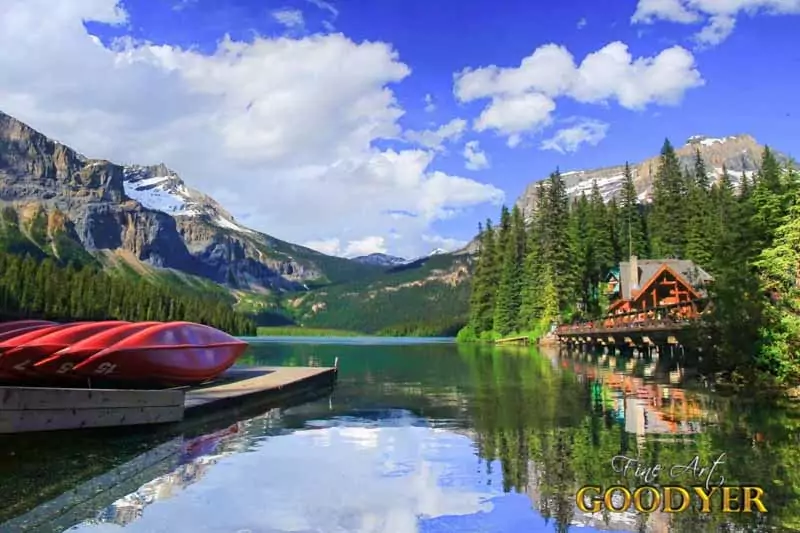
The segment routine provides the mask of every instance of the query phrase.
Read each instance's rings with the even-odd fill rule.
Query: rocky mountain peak
[[[683,146],[676,147],[675,152],[682,166],[692,169],[697,150],[703,158],[712,180],[718,179],[722,174],[723,166],[727,169],[733,183],[737,186],[743,174],[755,173],[759,168],[764,147],[757,142],[755,138],[747,134],[738,134],[721,137],[712,137],[704,135],[692,135]],[[589,194],[596,182],[605,201],[609,201],[620,192],[624,183],[624,164],[589,170],[575,170],[561,173],[571,199],[583,193]],[[640,201],[647,201],[651,192],[653,178],[659,167],[659,156],[655,155],[640,162],[630,164],[631,171]],[[517,203],[527,216],[535,206],[535,193],[538,181],[527,186]],[[776,156],[781,162],[789,159],[777,152]]]
[[[278,290],[295,290],[309,280],[330,279],[368,271],[369,267],[345,259],[329,257],[306,248],[288,243],[242,226],[213,198],[188,186],[175,171],[163,164],[120,166],[105,160],[87,158],[63,144],[52,140],[11,116],[0,112],[0,237],[12,238],[17,244],[60,259],[64,253],[78,251],[112,267],[124,261],[138,271],[147,266],[168,268],[242,288]]]
[[[392,266],[404,264],[408,262],[406,259],[382,253],[374,253],[366,255],[355,257],[351,260],[364,264],[379,266]]]

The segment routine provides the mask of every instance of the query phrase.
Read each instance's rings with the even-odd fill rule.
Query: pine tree
[[[619,255],[614,263],[618,263],[620,259],[633,255],[640,257],[647,257],[649,253],[645,231],[644,218],[635,187],[631,169],[626,161],[624,173],[625,179],[621,193],[620,207],[618,212],[619,242]]]
[[[661,153],[658,169],[653,181],[653,203],[651,217],[648,223],[651,234],[651,242],[653,255],[660,257],[681,257],[684,249],[686,224],[685,219],[686,212],[680,208],[684,202],[685,179],[676,154],[669,140],[665,140]]]
[[[576,274],[570,253],[569,224],[569,205],[566,187],[559,171],[552,173],[548,181],[546,199],[542,206],[545,233],[543,241],[543,253],[545,262],[551,266],[556,286],[559,292],[560,309],[564,310],[573,302],[577,291]]]
[[[756,176],[754,188],[751,197],[753,208],[753,237],[755,247],[761,250],[771,247],[775,229],[786,214],[790,200],[787,196],[782,177],[782,170],[779,163],[770,149],[765,147],[762,157],[762,163],[759,171]]]
[[[704,162],[698,149],[695,154],[694,175],[688,179],[688,189],[686,207],[688,211],[686,233],[685,258],[692,260],[697,264],[705,268],[709,267],[712,258],[711,249],[714,239],[711,224],[709,193],[709,180]]]
[[[479,254],[473,281],[470,307],[471,311],[470,323],[476,335],[480,336],[485,332],[491,332],[493,325],[494,306],[496,287],[496,263],[497,259],[496,246],[496,232],[492,224],[491,220],[487,220],[483,231],[480,237]]]
[[[535,206],[530,216],[529,224],[527,229],[526,250],[523,269],[521,295],[520,315],[518,321],[520,331],[535,331],[543,315],[542,290],[544,275],[545,258],[543,244],[545,229],[543,214],[543,204],[546,194],[543,183],[539,182],[535,194]]]
[[[762,251],[755,264],[759,269],[762,290],[771,296],[771,301],[765,308],[766,327],[761,328],[762,337],[757,362],[762,369],[775,376],[780,380],[795,379],[800,375],[800,366],[797,361],[797,357],[800,352],[800,186],[792,191],[792,197],[786,214],[774,232],[774,241],[772,246]],[[789,180],[797,182],[793,172],[788,171]]]
[[[501,266],[499,281],[493,318],[493,331],[498,334],[505,335],[515,330],[517,326],[520,301],[520,266],[523,250],[521,243],[524,243],[524,231],[521,213],[516,205],[512,215],[505,206],[501,215],[501,224],[499,234],[499,247],[502,251],[500,262]]]

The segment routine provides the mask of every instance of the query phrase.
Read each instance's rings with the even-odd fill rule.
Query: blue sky
[[[125,162],[150,163],[162,159],[191,185],[213,195],[245,225],[340,256],[379,251],[410,256],[438,247],[452,248],[471,238],[479,220],[498,214],[500,202],[513,203],[525,186],[556,169],[581,169],[637,161],[656,153],[666,136],[681,145],[692,134],[716,136],[746,133],[789,154],[800,154],[798,79],[800,68],[799,0],[628,0],[612,2],[449,1],[389,0],[372,1],[128,0],[65,0],[45,24],[36,21],[38,5],[53,7],[44,0],[11,0],[0,7],[0,47],[25,60],[0,59],[0,68],[11,75],[0,81],[0,108],[89,155]],[[467,148],[487,159],[468,165],[464,153]]]

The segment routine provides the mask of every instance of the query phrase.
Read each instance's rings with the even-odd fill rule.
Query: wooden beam
[[[140,408],[179,405],[183,404],[185,391],[181,389],[153,390],[99,389],[76,389],[33,387],[1,387],[0,392],[0,411],[9,410],[83,409],[96,408]]]
[[[130,408],[61,409],[9,410],[0,410],[0,434],[97,427],[122,426],[146,424],[153,424],[179,421],[183,418],[184,408],[182,404],[177,405]]]

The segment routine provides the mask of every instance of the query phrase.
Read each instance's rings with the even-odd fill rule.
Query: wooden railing
[[[638,310],[625,313],[609,315],[598,319],[577,324],[559,326],[555,331],[556,335],[560,335],[615,330],[660,330],[681,329],[688,326],[698,318],[706,308],[707,300],[703,299],[694,300],[661,306],[644,310]]]
[[[682,329],[690,325],[694,320],[689,318],[683,319],[664,318],[662,319],[650,319],[627,321],[601,319],[597,321],[571,325],[562,325],[556,328],[556,335],[565,335],[581,333],[592,333],[600,331],[621,330],[645,330],[649,331]]]

